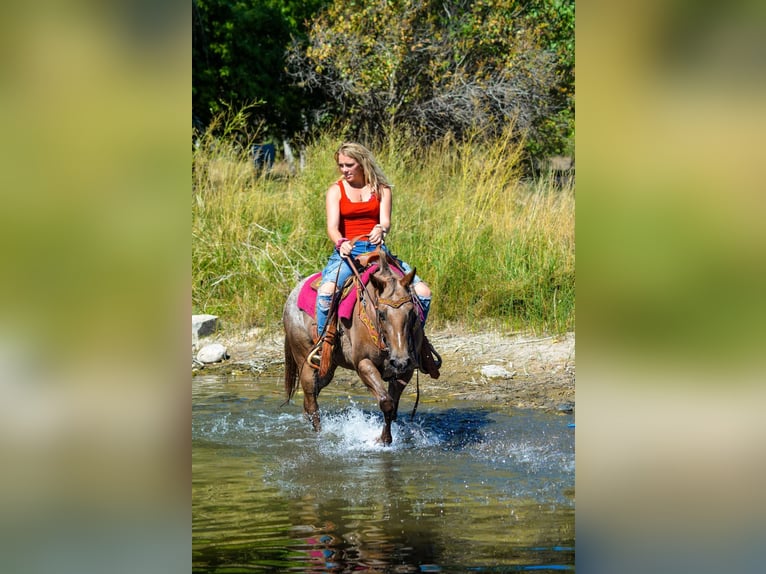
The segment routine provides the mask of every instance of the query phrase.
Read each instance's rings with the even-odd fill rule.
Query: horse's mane
[[[386,253],[379,249],[378,268],[370,277],[370,281],[380,295],[395,293],[399,288],[407,290],[415,275],[415,269],[401,276],[393,272],[389,263]]]

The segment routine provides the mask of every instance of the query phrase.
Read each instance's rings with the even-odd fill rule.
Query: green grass
[[[526,183],[520,176],[520,147],[514,140],[509,133],[489,143],[478,139],[459,144],[448,138],[427,148],[401,134],[370,146],[394,187],[394,207],[388,245],[393,252],[416,268],[435,293],[429,323],[433,329],[456,323],[471,328],[491,328],[539,333],[555,333],[574,330],[575,289],[574,242],[574,186],[556,187],[550,177]],[[193,312],[219,315],[224,328],[240,329],[255,325],[278,330],[284,299],[299,278],[321,269],[333,248],[325,232],[324,193],[338,175],[333,155],[343,138],[328,132],[306,149],[305,170],[295,174],[256,174],[245,152],[225,137],[204,136],[193,154],[192,232],[192,290]]]

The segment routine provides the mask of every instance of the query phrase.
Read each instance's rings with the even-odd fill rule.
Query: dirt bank
[[[421,402],[437,402],[446,398],[505,403],[512,406],[564,411],[573,410],[575,401],[575,333],[558,336],[503,335],[491,332],[468,334],[451,330],[443,330],[429,333],[429,338],[443,359],[440,378],[436,380],[420,374]],[[216,342],[224,343],[231,357],[223,363],[203,366],[202,372],[225,372],[248,370],[263,374],[281,374],[283,362],[283,342],[281,333],[267,334],[253,330],[233,337],[212,336],[200,341],[200,345]],[[356,374],[338,370],[336,381],[357,384]]]

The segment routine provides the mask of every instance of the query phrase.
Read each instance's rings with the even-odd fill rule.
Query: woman
[[[322,340],[336,284],[341,286],[352,273],[350,266],[344,259],[375,250],[379,245],[387,252],[384,241],[391,228],[392,190],[385,176],[374,160],[370,151],[359,143],[346,142],[335,153],[335,159],[342,177],[330,186],[326,193],[327,234],[336,247],[322,273],[322,279],[318,292],[316,308],[318,343],[309,360],[315,365],[319,364]],[[422,308],[424,325],[431,305],[431,290],[416,274],[412,286]],[[438,367],[431,354],[433,350],[425,338],[420,366],[434,378],[438,377]],[[411,270],[409,265],[400,261],[400,266],[406,273]],[[349,238],[360,238],[352,245]]]

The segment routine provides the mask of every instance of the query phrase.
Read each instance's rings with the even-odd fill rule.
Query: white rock
[[[486,365],[481,368],[481,374],[488,378],[511,378],[514,374],[505,369],[504,367],[496,365]]]
[[[197,361],[204,364],[215,363],[229,358],[226,347],[224,345],[217,343],[209,344],[201,348],[197,354]]]
[[[217,316],[208,314],[203,314],[199,315],[192,315],[192,335],[194,339],[214,333],[217,327]]]

